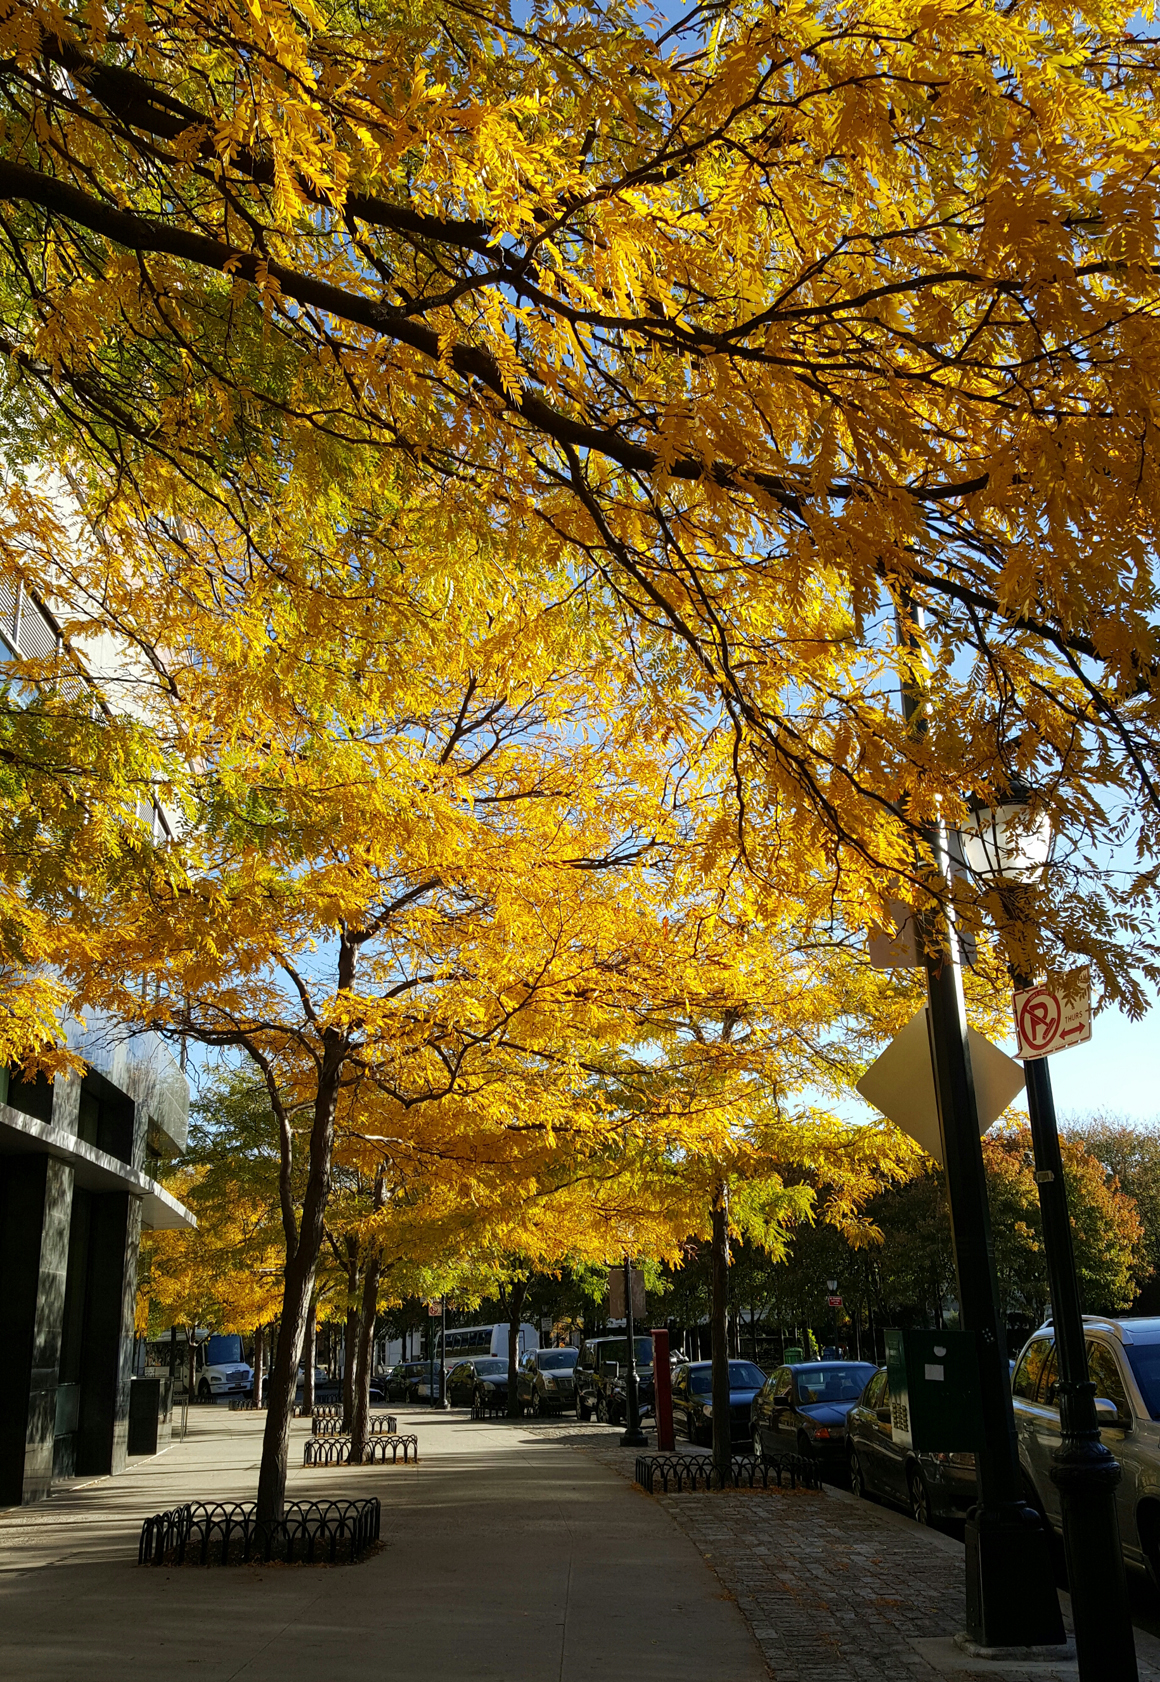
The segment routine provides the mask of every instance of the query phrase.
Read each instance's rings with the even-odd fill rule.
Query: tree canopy
[[[867,916],[898,876],[919,896],[941,890],[912,856],[923,824],[1026,775],[1068,843],[1035,917],[1004,930],[1025,972],[1064,949],[1090,957],[1106,989],[1139,1008],[1138,972],[1155,964],[1150,914],[1156,784],[1155,454],[1151,418],[1155,340],[1154,43],[1130,34],[1130,5],[716,4],[671,21],[621,5],[385,4],[238,7],[192,0],[129,0],[99,7],[13,7],[0,25],[0,335],[7,355],[9,455],[67,457],[91,508],[135,507],[144,524],[200,497],[263,554],[270,511],[324,500],[339,523],[395,502],[400,479],[424,487],[445,529],[531,542],[633,638],[664,646],[665,677],[733,737],[734,807],[725,829],[758,871],[785,845],[826,860],[842,893]],[[891,703],[899,660],[889,610],[903,599],[925,604],[933,672],[928,735],[914,742]],[[1140,873],[1124,890],[1104,880],[1088,844],[1112,825],[1139,853]]]

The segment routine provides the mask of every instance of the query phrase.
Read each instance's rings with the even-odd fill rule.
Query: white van
[[[238,1334],[213,1334],[199,1327],[195,1332],[193,1391],[201,1401],[217,1396],[241,1396],[249,1393],[253,1386],[253,1368],[245,1361],[242,1337]],[[178,1328],[176,1339],[149,1340],[146,1350],[145,1376],[169,1376],[172,1347],[174,1349],[175,1387],[179,1395],[183,1393],[190,1380],[189,1349],[185,1328]]]

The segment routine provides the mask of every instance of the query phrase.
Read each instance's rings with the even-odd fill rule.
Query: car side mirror
[[[1108,1398],[1102,1397],[1096,1397],[1094,1402],[1097,1421],[1101,1428],[1114,1427],[1121,1424],[1120,1412],[1116,1404]]]

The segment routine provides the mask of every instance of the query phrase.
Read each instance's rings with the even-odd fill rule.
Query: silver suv
[[[1124,1471],[1116,1493],[1124,1559],[1147,1569],[1156,1585],[1160,1584],[1160,1318],[1118,1319],[1084,1316],[1089,1374],[1095,1384],[1102,1439]],[[1055,1402],[1056,1358],[1053,1327],[1049,1322],[1034,1333],[1021,1353],[1012,1380],[1014,1410],[1021,1464],[1039,1506],[1057,1531],[1061,1528],[1059,1492],[1050,1475],[1053,1452],[1060,1443],[1059,1411]]]

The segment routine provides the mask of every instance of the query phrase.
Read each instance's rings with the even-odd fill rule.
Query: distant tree
[[[1160,1281],[1160,1126],[1134,1124],[1122,1117],[1104,1112],[1098,1112],[1077,1119],[1063,1129],[1065,1135],[1099,1160],[1105,1171],[1135,1203],[1142,1229],[1139,1281],[1141,1286],[1151,1283],[1155,1291]]]

